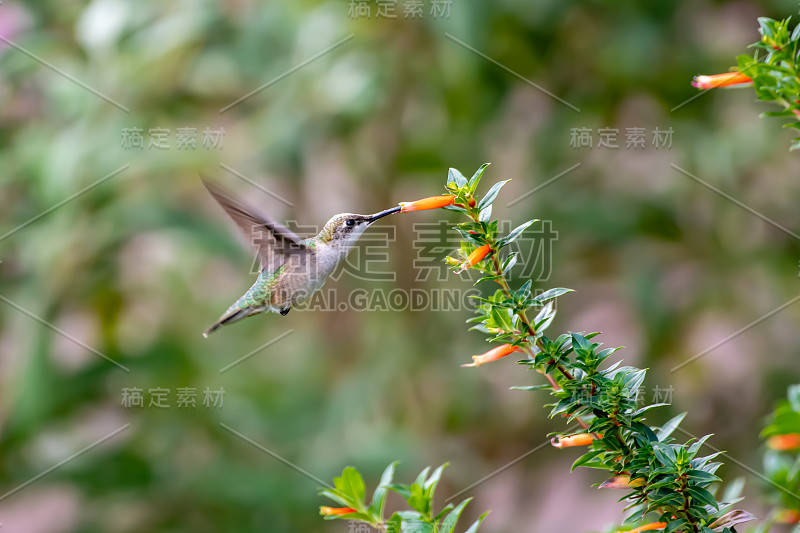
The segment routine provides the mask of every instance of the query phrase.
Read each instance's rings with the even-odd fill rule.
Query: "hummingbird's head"
[[[341,247],[345,253],[359,238],[364,231],[373,223],[383,217],[400,211],[400,206],[370,215],[364,215],[348,213],[344,213],[336,215],[329,220],[325,225],[319,236],[321,241],[332,246]]]

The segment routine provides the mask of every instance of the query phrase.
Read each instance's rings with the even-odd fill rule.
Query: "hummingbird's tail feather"
[[[239,321],[253,314],[256,314],[261,311],[246,308],[244,309],[238,309],[224,315],[219,320],[204,331],[203,335],[206,339],[212,333],[221,327],[225,325]]]
[[[203,336],[204,338],[208,338],[211,333],[212,333],[221,327],[222,327],[223,323],[222,321],[218,321],[209,327],[203,332]]]

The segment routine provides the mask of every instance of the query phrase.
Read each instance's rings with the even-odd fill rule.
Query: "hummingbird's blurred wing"
[[[290,256],[304,255],[309,253],[310,249],[302,243],[300,238],[294,233],[271,218],[258,212],[254,209],[235,200],[220,188],[201,178],[204,185],[212,196],[222,207],[243,233],[252,247],[257,251],[261,264],[262,270],[272,271],[289,261]]]

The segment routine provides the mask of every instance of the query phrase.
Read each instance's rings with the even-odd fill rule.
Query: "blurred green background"
[[[689,84],[693,75],[725,72],[758,36],[756,16],[782,18],[797,13],[796,1],[447,2],[399,0],[390,19],[384,2],[328,2],[52,1],[0,4],[0,426],[0,521],[4,532],[345,532],[347,522],[323,522],[318,516],[317,482],[273,457],[274,453],[323,481],[356,464],[373,486],[386,463],[400,459],[399,478],[409,482],[424,466],[452,462],[438,493],[441,502],[490,475],[461,496],[474,495],[467,519],[492,508],[482,532],[602,531],[621,519],[616,492],[597,491],[595,471],[567,473],[578,452],[541,446],[561,422],[546,420],[545,395],[507,389],[539,381],[508,360],[475,370],[457,367],[487,348],[480,334],[466,331],[467,309],[310,311],[255,317],[202,339],[201,331],[253,282],[252,257],[196,178],[203,172],[280,219],[316,226],[340,211],[371,213],[403,201],[441,193],[450,165],[469,175],[483,162],[492,162],[483,183],[512,178],[496,203],[495,215],[517,222],[533,217],[549,221],[558,239],[545,239],[541,288],[572,287],[550,332],[594,329],[630,363],[650,368],[645,394],[669,389],[674,406],[653,416],[654,425],[683,410],[691,410],[683,427],[693,434],[715,433],[713,445],[732,454],[721,475],[748,478],[746,508],[758,514],[762,418],[798,377],[800,266],[798,157],[787,152],[791,137],[746,88],[699,95]],[[420,276],[416,223],[457,218],[439,211],[391,217],[383,226],[393,239],[376,269],[398,273],[394,281],[358,278],[367,261],[365,245],[352,255],[352,267],[325,286],[340,296],[355,291],[470,289],[467,280]],[[125,388],[144,390],[144,408],[122,406]],[[177,388],[197,389],[196,407],[177,407]],[[148,406],[153,388],[169,389],[168,409]],[[197,147],[178,148],[178,128],[195,129]],[[598,146],[600,128],[616,129],[618,148]],[[205,388],[224,391],[222,406],[203,406]],[[625,148],[628,129],[644,129],[644,146]],[[572,133],[588,128],[593,147],[573,147]],[[672,128],[672,146],[654,146],[654,131]],[[223,131],[221,146],[204,146],[204,130]],[[164,149],[149,145],[155,129],[169,130]],[[143,148],[126,147],[126,134],[141,128]],[[705,356],[673,373],[673,367],[705,351]]]

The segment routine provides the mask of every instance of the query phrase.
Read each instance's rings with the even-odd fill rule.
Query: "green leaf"
[[[401,484],[394,484],[394,483],[387,486],[387,489],[392,491],[398,494],[403,498],[407,500],[411,497],[411,488],[409,485]]]
[[[488,274],[490,275],[485,275],[479,278],[473,285],[477,285],[483,282],[488,281],[493,281],[501,278],[502,276],[501,275],[493,274]]]
[[[354,503],[351,498],[345,495],[339,491],[333,490],[320,490],[319,495],[326,497],[336,502],[344,507],[353,507]]]
[[[444,507],[439,512],[433,519],[434,524],[440,524],[446,515],[454,508],[453,504],[449,503]]]
[[[649,442],[657,442],[659,437],[655,434],[649,426],[641,422],[636,421],[631,424],[632,429],[637,430],[645,436]]]
[[[775,34],[774,29],[777,23],[775,20],[767,17],[758,17],[757,19],[759,23],[759,32],[765,37],[773,38]]]
[[[487,511],[480,515],[479,519],[470,526],[465,532],[466,533],[475,533],[478,529],[481,523],[489,513],[489,511]]]
[[[386,521],[387,527],[387,533],[400,533],[401,531],[403,521],[401,516],[396,512]]]
[[[369,506],[368,510],[378,518],[382,518],[387,494],[388,486],[391,484],[398,462],[395,461],[388,466],[384,471],[381,477],[380,481],[373,494],[372,500]]]
[[[433,533],[433,525],[425,521],[423,517],[420,516],[412,511],[400,511],[396,513],[402,517],[399,533]]]
[[[411,494],[407,501],[411,507],[426,517],[430,514],[432,503],[430,498],[426,495],[422,485],[415,483],[410,486]]]
[[[575,469],[584,465],[590,462],[594,459],[599,455],[605,451],[601,450],[591,450],[580,457],[573,463],[570,472],[574,471]]]
[[[688,413],[684,412],[676,416],[671,419],[660,428],[656,430],[656,433],[660,442],[664,442],[666,438],[670,436],[677,428],[686,415]]]
[[[417,477],[414,483],[415,484],[421,486],[424,484],[428,476],[429,470],[430,472],[430,467],[426,467]]]
[[[627,391],[630,398],[635,398],[637,395],[640,387],[646,376],[646,369],[640,369],[626,374],[624,382],[626,391]]]
[[[552,302],[549,302],[540,311],[534,319],[533,323],[534,327],[537,332],[541,332],[547,328],[554,318],[556,313],[553,308]]]
[[[454,168],[450,168],[448,174],[448,183],[453,183],[459,188],[463,187],[467,184],[467,180],[458,170]]]
[[[676,493],[673,493],[659,498],[654,500],[650,500],[650,507],[655,508],[670,505],[676,506],[683,504],[683,497]]]
[[[701,483],[708,483],[721,481],[721,479],[715,475],[705,471],[697,469],[692,469],[687,472],[687,474],[690,480],[697,481]]]
[[[652,409],[664,406],[671,405],[667,403],[657,403],[655,404],[651,404],[643,407],[639,409],[633,413],[633,417],[636,418],[642,415],[648,411]]]
[[[573,292],[573,289],[563,288],[553,288],[543,292],[535,297],[534,300],[537,303],[542,303],[549,300],[556,298],[566,293]]]
[[[440,209],[462,213],[467,213],[466,209],[462,207],[453,205],[446,205],[448,206],[444,206]]]
[[[473,244],[476,247],[483,246],[481,245],[485,244],[483,235],[475,235],[468,232],[468,231],[461,228],[456,228],[456,229],[466,242]],[[465,243],[462,241],[462,250],[464,250]],[[469,252],[465,252],[464,257],[466,257]]]
[[[468,498],[460,503],[444,518],[439,528],[439,533],[452,533],[465,507],[473,498]]]
[[[483,163],[474,174],[470,179],[468,183],[470,192],[473,196],[483,175],[485,170],[489,165],[489,163]]]
[[[334,478],[334,486],[338,491],[352,499],[352,507],[360,511],[364,511],[365,484],[361,475],[354,467],[346,467],[343,472],[341,477]]]
[[[519,386],[514,386],[510,387],[510,390],[535,391],[549,389],[552,387],[548,384],[540,384],[542,385]]]
[[[585,336],[584,336],[579,333],[571,333],[572,342],[573,348],[587,349],[589,348],[589,344]]]
[[[538,219],[532,219],[520,225],[515,228],[506,236],[500,239],[500,245],[504,246],[514,241],[529,227],[536,222],[538,222]]]
[[[532,280],[527,280],[520,288],[517,292],[520,300],[526,300],[530,294],[531,289],[532,285]]]
[[[480,210],[479,215],[479,221],[482,222],[487,222],[491,219],[492,211],[492,206],[490,205],[486,205]]]
[[[718,504],[716,500],[712,494],[706,490],[702,488],[694,486],[690,486],[685,490],[688,494],[703,505],[709,505],[713,507],[718,509]]]
[[[664,444],[660,442],[654,442],[653,445],[653,451],[655,455],[657,460],[663,465],[671,468],[675,466],[675,455],[670,446]]]
[[[738,70],[743,73],[752,77],[749,67],[757,62],[750,56],[745,54],[737,55],[736,61],[737,59]]]
[[[491,327],[497,327],[506,330],[513,330],[513,325],[512,320],[507,309],[504,309],[496,307],[491,307],[490,315],[494,323]]]
[[[502,273],[506,274],[514,267],[518,260],[519,252],[512,252],[505,258],[502,264],[501,269]]]
[[[480,201],[477,206],[477,209],[480,211],[486,207],[491,205],[497,196],[500,190],[509,180],[505,180],[497,183],[492,186],[492,187],[487,193]]]
[[[682,519],[672,520],[669,522],[664,530],[664,533],[672,533],[678,530],[679,528],[688,523],[688,519],[680,518]]]
[[[693,457],[699,450],[708,438],[712,437],[712,433],[704,436],[695,442],[690,445],[688,450],[691,457]]]
[[[443,470],[449,465],[446,463],[437,468],[425,482],[423,486],[427,494],[432,497],[436,486],[440,480]]]

